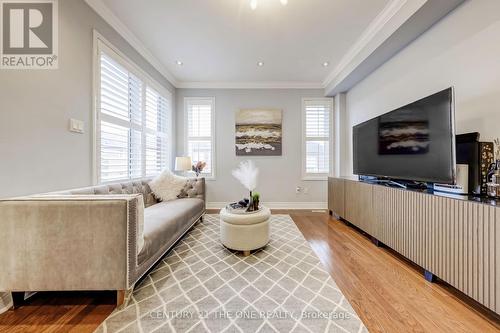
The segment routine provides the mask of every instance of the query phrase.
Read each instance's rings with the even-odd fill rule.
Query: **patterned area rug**
[[[136,288],[129,304],[125,309],[117,310],[98,328],[97,332],[267,332],[344,332],[355,333],[367,331],[355,312],[324,268],[289,215],[273,215],[271,222],[271,240],[269,245],[245,258],[240,253],[227,250],[219,241],[219,220],[217,215],[207,215],[203,222],[197,224]]]

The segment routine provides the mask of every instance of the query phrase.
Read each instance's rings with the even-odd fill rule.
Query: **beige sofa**
[[[117,305],[122,304],[138,280],[148,272],[154,265],[205,213],[205,182],[203,178],[189,180],[183,192],[183,198],[166,202],[157,202],[148,184],[150,179],[113,184],[18,198],[0,200],[0,231],[2,235],[0,245],[0,291],[19,292],[87,290],[117,290]],[[142,250],[137,247],[142,242],[140,236],[144,239]],[[141,235],[141,221],[144,221]]]

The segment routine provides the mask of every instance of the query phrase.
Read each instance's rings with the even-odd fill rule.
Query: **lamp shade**
[[[175,171],[188,171],[192,170],[192,162],[191,157],[176,157],[175,164]]]

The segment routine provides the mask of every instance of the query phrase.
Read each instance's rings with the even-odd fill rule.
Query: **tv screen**
[[[442,91],[355,126],[353,130],[353,166],[355,174],[382,177],[392,179],[451,184],[455,183],[455,144],[454,121],[454,106],[453,89],[449,88]]]

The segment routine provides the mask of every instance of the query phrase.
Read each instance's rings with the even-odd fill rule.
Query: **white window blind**
[[[215,176],[214,163],[214,98],[185,98],[186,142],[186,149],[187,155],[191,157],[194,164],[200,161],[206,162],[206,166],[202,173],[205,177],[210,178]]]
[[[165,97],[152,87],[150,82],[138,72],[131,70],[132,65],[101,42],[98,42],[98,71],[99,75],[97,95],[96,151],[98,164],[97,181],[103,183],[158,175],[168,164],[170,147],[168,137],[169,132],[170,98]]]
[[[145,110],[146,114],[145,118],[146,124],[146,167],[146,176],[153,176],[158,174],[167,166],[168,156],[167,126],[168,122],[168,105],[167,100],[156,91],[148,86],[146,89],[146,103]]]
[[[317,98],[313,99],[303,99],[303,136],[304,140],[303,155],[303,174],[304,178],[318,178],[322,179],[330,173],[331,158],[330,154],[332,133],[331,132],[333,101],[327,98]]]

